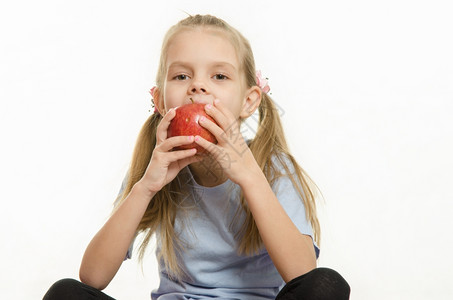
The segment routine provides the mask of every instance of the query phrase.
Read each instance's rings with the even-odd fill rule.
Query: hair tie
[[[256,79],[257,85],[264,93],[268,93],[270,91],[270,87],[268,83],[268,78],[263,78],[260,70],[257,70],[256,73]]]
[[[155,113],[159,114],[159,112],[155,103],[154,99],[154,95],[156,87],[157,86],[155,86],[151,88],[149,92],[152,98],[151,101],[154,108],[154,112],[152,113],[154,113],[157,114]]]

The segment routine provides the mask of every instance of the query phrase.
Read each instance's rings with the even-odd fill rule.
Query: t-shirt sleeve
[[[274,183],[272,187],[273,190],[280,203],[292,221],[301,233],[310,236],[312,239],[317,259],[318,259],[320,250],[313,237],[313,230],[309,221],[307,220],[305,208],[302,197],[298,193],[289,176],[285,173],[282,177],[278,178]],[[295,169],[291,166],[293,165],[288,165],[291,172]],[[288,159],[286,162],[289,163]]]
[[[123,180],[118,194],[116,199],[114,203],[114,206],[118,205],[118,204],[122,197],[122,195],[127,185],[129,175],[127,173]],[[132,257],[133,247],[135,240],[135,238],[134,238],[128,250],[124,259],[124,260],[131,259]]]

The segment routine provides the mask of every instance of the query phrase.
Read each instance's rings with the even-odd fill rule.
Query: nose
[[[189,92],[192,94],[207,94],[208,92],[206,86],[204,82],[198,79],[197,79],[193,81],[189,88]]]
[[[191,92],[195,94],[196,93],[200,93],[204,94],[206,93],[206,89],[204,88],[199,88],[193,87],[191,91]]]

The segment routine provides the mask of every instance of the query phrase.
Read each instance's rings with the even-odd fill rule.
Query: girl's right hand
[[[191,149],[170,151],[175,147],[190,144],[194,141],[194,136],[178,136],[167,138],[167,131],[171,120],[175,117],[176,113],[174,108],[171,108],[165,115],[157,127],[156,136],[156,144],[146,171],[142,178],[136,183],[139,183],[151,193],[156,193],[177,176],[181,169],[190,164],[198,161],[202,158],[194,155],[197,153],[195,148]]]

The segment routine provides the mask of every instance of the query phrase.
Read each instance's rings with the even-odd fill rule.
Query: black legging
[[[347,282],[340,274],[333,270],[328,268],[317,268],[309,272],[288,282],[276,297],[276,300],[338,300],[349,299],[350,288]],[[94,288],[73,279],[63,279],[53,284],[44,297],[43,300],[113,300],[115,299]]]

